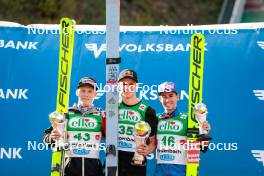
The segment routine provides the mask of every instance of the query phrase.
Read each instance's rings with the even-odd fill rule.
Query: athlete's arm
[[[209,143],[209,139],[208,141],[201,141],[201,150],[202,152],[206,152],[208,148]],[[206,122],[203,122],[202,127],[204,130],[208,131],[208,134],[210,132],[211,128],[211,126],[208,121],[204,121]]]

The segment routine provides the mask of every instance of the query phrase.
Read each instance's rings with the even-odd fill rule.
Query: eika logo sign
[[[180,121],[176,120],[172,120],[174,121],[163,121],[159,122],[158,127],[158,129],[162,131],[177,132],[181,131],[183,127],[183,125]]]
[[[86,118],[88,117],[83,118],[79,118],[75,117],[77,118],[73,118],[69,120],[69,126],[72,128],[80,128],[85,129],[89,128],[87,129],[92,129],[96,128],[98,124],[97,125],[97,121],[91,118]]]
[[[121,109],[119,111],[119,119],[123,120],[127,120],[133,122],[139,122],[141,118],[141,114],[140,116],[139,112],[131,110]]]

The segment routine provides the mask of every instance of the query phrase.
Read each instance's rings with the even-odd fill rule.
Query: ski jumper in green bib
[[[69,118],[67,123],[68,139],[68,140],[70,144],[70,150],[65,153],[69,157],[76,157],[93,158],[97,159],[99,158],[99,154],[100,144],[102,133],[102,126],[103,112],[101,111],[95,111],[87,114],[85,113],[83,114],[76,112],[69,111]]]
[[[145,119],[145,114],[148,107],[149,106],[142,102],[141,102],[137,104],[134,106],[126,106],[122,101],[119,106],[119,117],[118,126],[119,130],[118,141],[118,150],[122,151],[131,152],[135,152],[134,129],[134,127],[137,122],[146,120]]]
[[[186,138],[187,132],[187,115],[182,113],[180,113],[176,110],[170,117],[166,116],[166,114],[158,114],[158,118],[157,139],[158,143],[157,150],[157,164],[175,164],[186,165],[186,155],[187,157],[185,146],[186,148],[185,142],[186,144],[187,136]]]

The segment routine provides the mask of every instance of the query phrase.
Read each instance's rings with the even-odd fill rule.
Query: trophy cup
[[[144,144],[146,144],[146,142],[149,136],[151,131],[151,127],[150,126],[147,122],[143,121],[142,121],[135,123],[134,132],[134,138],[136,146],[136,148],[141,145]],[[144,156],[139,154],[136,150],[135,152],[131,163],[132,165],[143,166],[144,166],[145,162],[145,158]]]
[[[49,119],[52,125],[53,129],[56,129],[61,135],[61,137],[57,140],[56,141],[56,147],[60,149],[65,147],[66,143],[65,138],[66,140],[66,118],[64,114],[57,111],[55,111],[49,114]]]
[[[208,131],[203,129],[202,126],[202,124],[206,121],[208,112],[207,109],[206,105],[202,103],[201,103],[194,105],[194,113],[196,116],[198,120],[199,128],[199,133],[200,135],[199,140],[202,141],[208,141],[212,139],[210,135],[208,135],[209,132]]]

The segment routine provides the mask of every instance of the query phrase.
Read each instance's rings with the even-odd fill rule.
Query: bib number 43
[[[73,136],[73,137],[79,141],[81,140],[85,141],[89,141],[90,139],[90,134],[88,133],[78,133]]]

